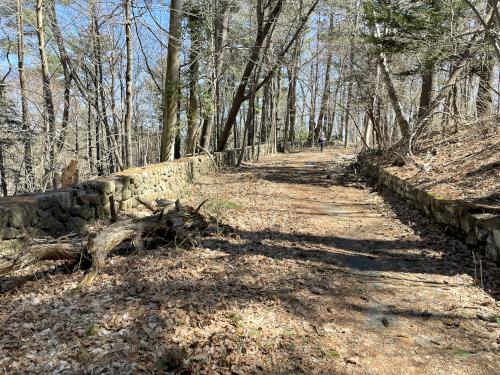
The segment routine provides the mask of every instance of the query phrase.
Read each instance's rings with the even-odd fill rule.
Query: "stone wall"
[[[138,206],[137,196],[152,201],[160,197],[175,198],[181,195],[188,185],[195,180],[198,176],[214,172],[216,168],[209,156],[205,155],[185,158],[170,162],[155,164],[143,167],[129,169],[113,175],[79,183],[68,188],[29,196],[17,196],[0,198],[0,240],[14,239],[29,236],[52,235],[60,235],[78,231],[83,228],[85,224],[96,219],[106,219],[111,217],[112,211],[122,211]],[[239,151],[231,150],[213,154],[218,168],[228,167],[236,164]],[[244,160],[252,160],[252,150],[249,146],[245,151]],[[265,155],[269,152],[267,146],[261,146],[259,155]]]
[[[376,178],[379,182],[402,198],[413,207],[421,211],[439,223],[445,225],[448,229],[452,229],[455,234],[469,245],[473,245],[483,252],[486,257],[500,265],[500,209],[491,207],[476,205],[460,200],[447,200],[439,198],[424,190],[418,188],[401,178],[390,173],[383,168],[364,158],[358,159],[370,177]]]

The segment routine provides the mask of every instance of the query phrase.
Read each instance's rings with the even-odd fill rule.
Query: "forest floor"
[[[426,190],[443,199],[461,199],[472,203],[488,205],[494,207],[500,207],[500,129],[498,117],[479,121],[460,126],[457,132],[447,132],[435,131],[423,137],[417,143],[415,152],[419,165],[412,163],[407,163],[403,166],[398,166],[393,163],[399,157],[394,153],[386,153],[378,156],[376,152],[371,153],[371,160],[383,166],[389,171],[410,182],[419,188]]]
[[[141,373],[232,374],[500,374],[500,328],[498,292],[489,274],[498,271],[485,264],[484,274],[485,290],[475,285],[471,252],[460,242],[443,234],[440,229],[387,194],[375,192],[358,180],[355,169],[348,167],[356,156],[351,152],[329,148],[324,153],[312,151],[262,158],[260,163],[246,164],[243,168],[201,178],[186,194],[185,200],[197,204],[205,198],[211,198],[202,209],[220,218],[221,230],[203,239],[199,248],[190,251],[165,247],[126,256],[117,255],[110,258],[107,267],[89,287],[79,288],[82,272],[67,274],[57,271],[36,274],[37,279],[20,274],[10,277],[0,296],[0,373],[61,374]]]

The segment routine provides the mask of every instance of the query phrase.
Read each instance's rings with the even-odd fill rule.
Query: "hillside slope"
[[[440,132],[435,132],[419,142],[415,155],[419,165],[412,163],[407,163],[403,166],[397,166],[395,161],[398,157],[397,153],[391,152],[382,156],[374,152],[369,154],[370,159],[379,163],[393,173],[407,180],[417,186],[445,199],[462,199],[470,202],[495,206],[500,206],[500,126],[493,120],[470,123],[454,134],[444,134]]]

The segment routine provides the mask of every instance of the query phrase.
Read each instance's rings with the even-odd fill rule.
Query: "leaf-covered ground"
[[[337,150],[307,152],[269,157],[241,169],[203,178],[185,196],[194,204],[210,197],[203,209],[219,218],[221,230],[204,239],[198,249],[188,251],[166,247],[110,258],[105,272],[96,278],[92,286],[80,289],[82,273],[40,272],[30,276],[23,272],[3,280],[0,298],[0,372],[38,374],[125,374],[148,373],[221,374],[485,374],[500,373],[499,348],[500,323],[495,281],[499,271],[488,262],[482,263],[484,291],[474,283],[474,263],[470,252],[459,242],[442,234],[440,230],[392,198],[372,191],[356,180],[356,169],[345,169],[354,156]],[[477,280],[482,275],[476,266]]]
[[[380,155],[374,152],[369,155],[373,162],[379,163],[398,176],[442,199],[462,199],[472,203],[484,204],[494,207],[500,207],[500,127],[496,118],[492,118],[460,126],[457,132],[448,133],[441,131],[432,132],[417,143],[415,154],[418,164],[408,163],[401,167],[394,165],[394,161],[398,158],[397,154],[391,152]]]

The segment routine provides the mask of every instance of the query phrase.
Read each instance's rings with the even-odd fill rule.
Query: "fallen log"
[[[176,246],[193,247],[198,245],[197,238],[202,230],[208,226],[205,217],[198,212],[205,201],[196,208],[182,206],[179,201],[175,201],[175,206],[168,211],[163,207],[158,208],[148,201],[143,201],[144,206],[151,210],[153,214],[142,218],[120,220],[105,227],[94,237],[87,240],[81,237],[45,238],[0,241],[0,275],[5,275],[45,260],[67,260],[75,262],[84,257],[91,258],[93,273],[98,273],[105,265],[107,255],[126,241],[130,241],[135,248],[141,247],[144,242],[152,243],[158,240],[164,243],[172,243]]]
[[[64,239],[41,238],[31,241],[25,239],[4,241],[0,241],[0,275],[5,275],[25,268],[40,261],[55,260],[63,260],[78,261],[87,245],[86,241],[79,239],[72,239],[70,240]]]
[[[117,222],[109,226],[102,231],[94,238],[89,241],[88,250],[92,257],[92,268],[97,271],[104,266],[107,255],[114,249],[125,241],[133,239],[136,236],[153,236],[160,235],[160,231],[165,231],[166,227],[164,221],[158,221],[158,216],[154,215],[139,219],[131,219]]]

